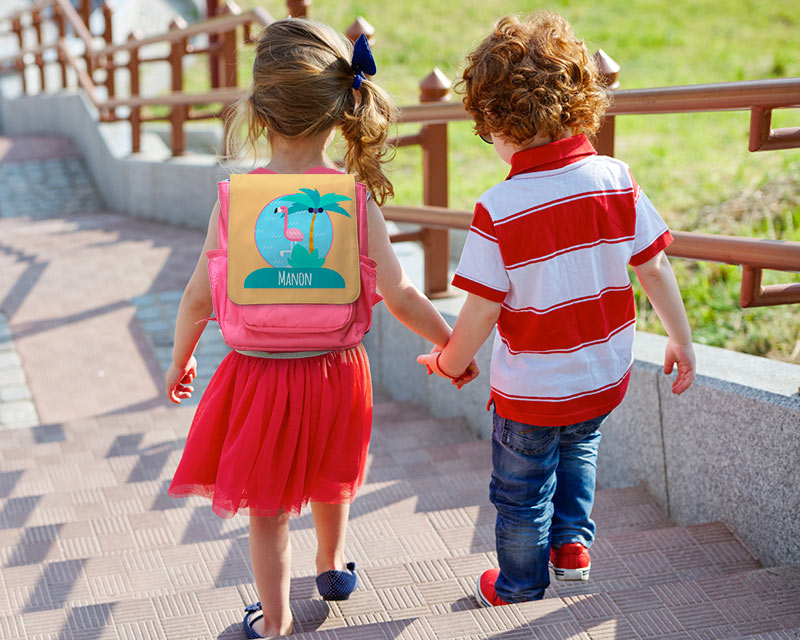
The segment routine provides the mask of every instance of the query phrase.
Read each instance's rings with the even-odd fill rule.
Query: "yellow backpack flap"
[[[360,291],[359,249],[354,177],[346,174],[237,174],[231,176],[228,227],[228,297],[239,305],[311,303],[316,304],[350,304],[358,298]]]

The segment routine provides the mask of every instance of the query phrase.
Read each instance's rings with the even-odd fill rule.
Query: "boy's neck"
[[[285,174],[294,173],[303,173],[315,167],[325,167],[333,169],[337,168],[333,161],[325,153],[330,140],[328,135],[298,140],[290,140],[276,136],[271,141],[272,156],[266,168],[277,173]]]

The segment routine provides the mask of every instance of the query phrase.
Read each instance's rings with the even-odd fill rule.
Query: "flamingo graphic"
[[[288,227],[288,208],[285,206],[280,206],[275,209],[276,213],[281,213],[284,217],[284,226],[283,231],[285,238],[290,241],[290,249],[286,250],[280,251],[280,255],[290,254],[294,246],[294,243],[304,240],[304,234],[300,229]]]

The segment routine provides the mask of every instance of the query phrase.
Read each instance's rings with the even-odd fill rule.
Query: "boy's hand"
[[[197,365],[196,360],[193,355],[182,369],[173,364],[169,368],[165,375],[165,379],[166,393],[169,400],[176,404],[180,404],[182,399],[190,398],[193,391],[193,387],[189,386],[197,374]]]
[[[681,394],[689,388],[695,379],[696,371],[696,362],[692,344],[684,345],[678,343],[669,338],[665,350],[664,373],[668,375],[672,373],[673,369],[673,365],[677,364],[677,376],[672,385],[672,390],[674,394]]]
[[[418,355],[417,362],[426,366],[429,375],[435,373],[440,376],[451,380],[454,385],[459,389],[473,380],[479,375],[479,369],[474,359],[463,373],[458,376],[453,376],[441,369],[438,363],[438,357],[442,350],[441,346],[435,345],[429,354]]]

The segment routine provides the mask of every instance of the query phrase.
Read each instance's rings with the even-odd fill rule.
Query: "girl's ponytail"
[[[258,157],[258,143],[265,131],[265,127],[257,113],[255,107],[254,89],[252,85],[239,100],[233,104],[225,117],[225,134],[223,144],[223,160],[229,162],[240,160],[244,157],[252,155],[254,162]]]
[[[347,143],[347,149],[344,160],[346,170],[355,174],[358,179],[365,184],[372,194],[377,204],[381,205],[394,195],[392,184],[382,170],[382,164],[390,160],[394,149],[386,143],[390,126],[396,117],[396,108],[388,95],[377,85],[368,80],[364,80],[357,91],[360,97],[351,109],[346,109],[341,122],[342,133]]]

